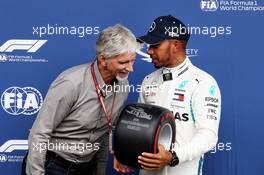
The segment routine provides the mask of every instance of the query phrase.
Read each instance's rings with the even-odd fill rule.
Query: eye
[[[153,45],[149,45],[149,48],[154,48],[155,49],[159,47],[161,45],[159,44],[155,44]]]
[[[130,61],[118,61],[119,64],[126,64]]]
[[[135,59],[131,60],[123,61],[118,61],[118,63],[123,65],[131,63],[132,65],[135,61]]]

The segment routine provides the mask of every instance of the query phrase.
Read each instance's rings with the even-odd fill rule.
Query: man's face
[[[148,49],[148,53],[152,59],[152,63],[153,63],[155,68],[159,68],[164,66],[166,67],[170,64],[171,60],[171,45],[170,41],[166,40],[165,40],[160,43],[156,45],[150,45]]]
[[[128,74],[133,71],[133,66],[135,59],[136,54],[134,53],[126,53],[116,56],[112,57],[106,60],[106,67],[109,72],[112,76],[117,78],[119,80],[123,80],[128,78]]]

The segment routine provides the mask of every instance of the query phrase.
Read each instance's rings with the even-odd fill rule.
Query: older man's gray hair
[[[96,43],[96,54],[97,56],[101,54],[107,59],[124,53],[131,53],[135,52],[140,49],[141,45],[136,41],[136,38],[132,32],[121,24],[117,24],[115,25],[107,28],[103,30],[100,34],[98,39]]]

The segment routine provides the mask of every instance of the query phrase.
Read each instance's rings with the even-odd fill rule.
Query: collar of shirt
[[[98,81],[99,87],[101,89],[106,85],[103,79],[99,70],[98,63],[97,59],[94,64],[94,68],[97,81]]]
[[[169,72],[173,74],[173,78],[175,78],[179,76],[188,70],[189,64],[190,66],[190,61],[188,57],[186,57],[184,61],[179,65],[175,67],[171,68],[163,67],[161,72],[163,73],[161,74],[165,73],[169,73]]]
[[[94,67],[96,78],[98,82],[101,94],[104,98],[108,97],[112,95],[113,95],[113,91],[115,87],[112,87],[118,84],[118,81],[116,80],[112,81],[114,82],[108,85],[106,84],[105,83],[102,77],[98,67],[98,61],[96,60],[94,64]]]

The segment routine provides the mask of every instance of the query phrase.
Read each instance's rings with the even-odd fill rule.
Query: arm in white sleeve
[[[30,131],[29,138],[29,153],[27,159],[27,164],[26,171],[28,175],[41,175],[45,174],[44,167],[46,157],[47,145],[53,131],[61,122],[64,118],[68,114],[70,110],[76,95],[74,95],[74,88],[73,83],[68,80],[63,79],[63,77],[60,77],[54,81],[51,85],[44,101],[44,103]]]
[[[221,109],[221,96],[220,91],[217,84],[215,80],[211,79],[209,80],[204,80],[199,83],[193,93],[190,106],[191,106],[191,113],[194,121],[195,129],[195,133],[190,141],[186,143],[182,144],[176,143],[174,146],[174,150],[179,158],[179,162],[184,162],[198,157],[202,155],[210,150],[216,145],[218,138],[218,131],[220,119]]]

